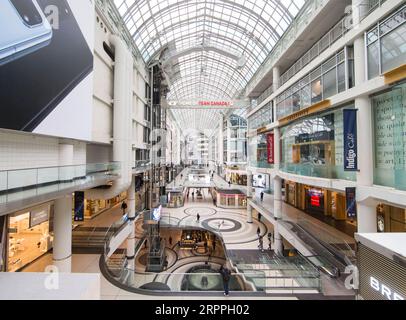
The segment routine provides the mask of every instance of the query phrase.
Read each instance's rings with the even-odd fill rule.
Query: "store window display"
[[[281,139],[282,153],[281,170],[291,173],[308,176],[336,179],[350,180],[354,181],[356,177],[355,173],[344,171],[343,156],[343,110],[353,108],[353,104],[336,110],[312,116],[296,121],[281,130]]]
[[[52,237],[50,233],[50,206],[44,207],[23,213],[18,213],[14,214],[9,217],[8,232],[8,264],[7,271],[11,272],[16,271],[22,268],[50,250],[52,246]]]

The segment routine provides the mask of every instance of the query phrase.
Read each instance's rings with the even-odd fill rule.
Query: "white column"
[[[127,269],[128,267],[129,273],[128,278],[129,284],[133,283],[134,278],[134,274],[133,270],[135,270],[135,223],[134,223],[136,215],[135,206],[135,180],[133,176],[131,185],[127,191],[128,203],[128,216],[131,232],[127,240],[127,253],[126,253],[128,264]]]
[[[358,233],[377,233],[377,210],[376,205],[370,205],[362,204],[358,203],[357,212],[358,217],[357,219],[358,229]]]
[[[253,212],[252,214],[253,209],[251,205],[248,204],[247,207],[247,223],[248,223],[252,224],[253,222]]]
[[[355,85],[358,86],[364,83],[366,79],[366,61],[365,56],[366,58],[365,52],[366,52],[364,35],[362,33],[362,35],[355,39],[354,42],[354,67]]]
[[[372,110],[371,101],[368,96],[363,96],[355,99],[355,106],[358,110],[357,118],[358,154],[358,165],[359,171],[357,174],[357,181],[358,185],[369,186],[373,185],[374,170],[373,161],[373,129],[372,125],[373,121],[372,116]]]
[[[72,194],[59,199],[55,200],[54,215],[54,230],[53,253],[53,263],[58,269],[60,273],[71,273],[72,243],[72,207],[73,203]]]
[[[279,222],[276,222],[275,226],[274,224],[274,251],[279,255],[283,255],[283,240],[281,234],[280,236],[279,227]]]
[[[280,68],[276,66],[275,66],[272,71],[273,71],[273,92],[275,92],[279,89],[280,85]]]
[[[279,176],[275,176],[274,179],[274,217],[278,219],[282,219],[282,180]],[[274,169],[277,175],[279,173],[280,165],[280,129],[275,127],[274,132],[274,154],[275,160]]]
[[[252,198],[253,194],[253,190],[252,183],[253,176],[251,171],[247,171],[247,198]]]
[[[73,179],[75,174],[75,169],[71,166],[73,166],[74,152],[74,146],[70,144],[59,144],[59,158],[58,165],[61,167],[59,171],[59,179],[62,181],[66,181],[71,180]],[[85,167],[84,170],[85,172]]]
[[[220,117],[220,122],[218,140],[218,160],[219,166],[222,166],[224,162],[224,153],[223,134],[224,129],[223,122],[223,116]]]
[[[373,124],[372,105],[369,96],[365,95],[355,99],[355,106],[358,111],[357,117],[358,149],[358,165],[359,171],[357,174],[357,184],[360,186],[372,186],[374,177],[373,144],[374,135],[373,134]],[[358,225],[358,232],[377,232],[377,221],[376,206],[357,203]],[[355,80],[355,85],[360,85],[366,81],[365,48],[365,40],[363,34],[354,41],[354,58]],[[356,2],[359,4],[360,0],[354,0],[353,3]],[[358,8],[363,11],[363,5]],[[363,12],[358,13],[362,16]]]
[[[274,180],[274,218],[277,219],[282,219],[283,215],[282,214],[282,179],[281,181],[280,177],[275,177]]]
[[[363,18],[368,14],[368,10],[369,10],[368,6],[365,0],[353,0],[352,3],[352,12],[354,29],[358,27]]]

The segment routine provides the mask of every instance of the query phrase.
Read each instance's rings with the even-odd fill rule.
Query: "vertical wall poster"
[[[344,119],[344,171],[358,171],[358,161],[357,138],[357,109],[343,109]]]
[[[357,215],[356,195],[356,188],[354,187],[349,187],[347,188],[346,189],[346,211],[348,219],[352,219],[352,220],[356,219]]]
[[[268,162],[269,164],[273,164],[275,163],[274,152],[274,133],[270,133],[268,134],[267,135],[267,146]]]
[[[85,221],[84,220],[84,202],[85,198],[84,196],[84,192],[80,191],[81,192],[75,192],[74,197],[74,221],[79,222]]]

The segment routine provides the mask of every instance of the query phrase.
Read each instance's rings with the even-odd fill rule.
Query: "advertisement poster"
[[[354,187],[348,187],[350,188],[346,188],[346,210],[348,219],[355,219],[357,216],[356,194],[356,188]]]
[[[344,171],[358,171],[358,161],[357,138],[357,110],[353,109],[347,109],[343,110],[344,120]]]
[[[269,133],[271,134],[267,134],[267,154],[268,162],[269,164],[273,164],[275,163],[274,154],[274,133]]]
[[[0,109],[3,114],[0,118],[0,128],[29,132],[47,135],[85,140],[91,140],[91,127],[93,84],[94,10],[94,3],[90,1],[62,0],[8,0],[0,2],[1,17],[0,22]]]
[[[84,192],[75,192],[74,197],[74,221],[79,222],[83,222],[84,220],[84,202],[85,198],[84,196]]]

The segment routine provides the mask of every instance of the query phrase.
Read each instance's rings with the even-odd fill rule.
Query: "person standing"
[[[197,214],[197,221],[199,224],[200,220],[200,216],[198,212]]]
[[[263,252],[264,251],[263,246],[263,238],[261,235],[259,238],[259,243],[258,247],[261,252]]]
[[[264,199],[264,192],[261,192],[260,197],[262,203]]]
[[[261,230],[259,226],[258,225],[257,232],[258,237],[260,237]]]
[[[222,266],[220,269],[220,274],[222,275],[224,291],[224,296],[229,296],[229,283],[231,275],[231,271],[227,268]]]
[[[125,215],[126,211],[126,210],[128,207],[125,201],[123,201],[121,206],[122,212],[123,210],[123,215]]]
[[[194,201],[194,198],[195,194],[193,190],[192,195],[192,201]]]
[[[229,188],[231,188],[231,180],[227,183],[229,184]]]

